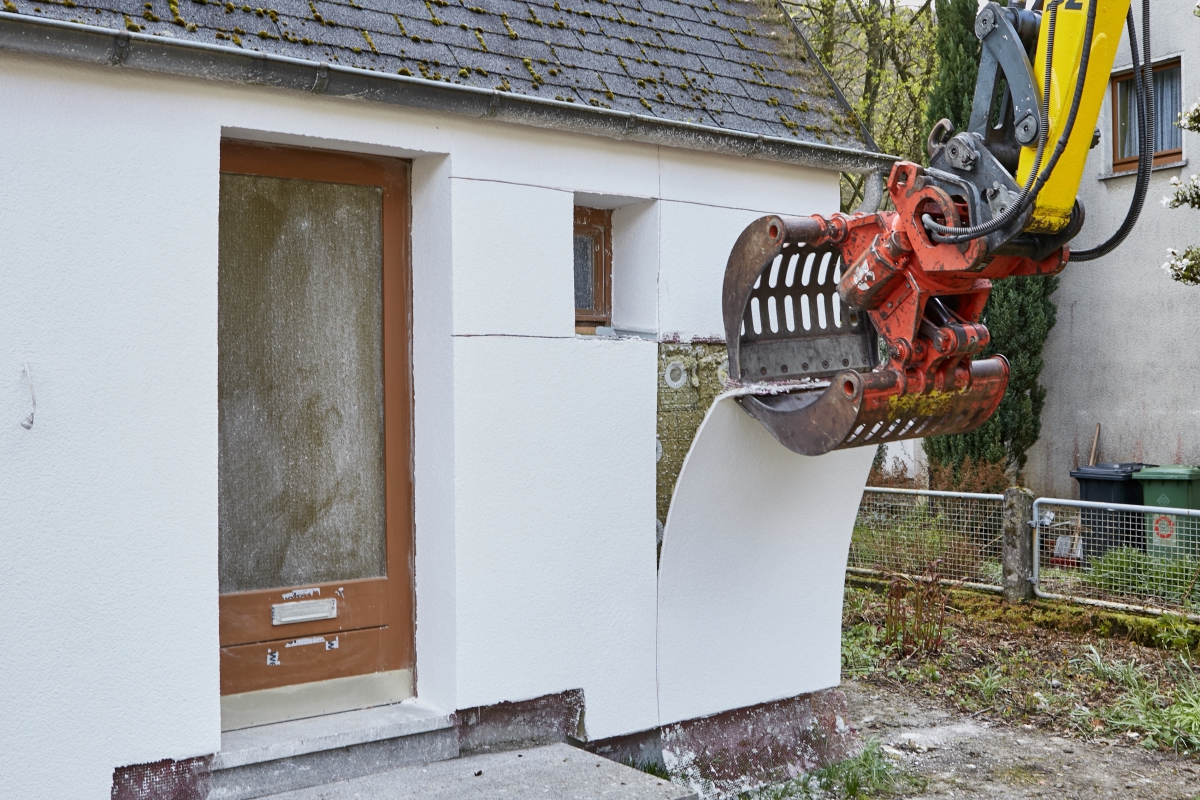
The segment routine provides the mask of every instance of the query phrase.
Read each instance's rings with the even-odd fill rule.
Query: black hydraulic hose
[[[927,214],[922,216],[922,222],[937,242],[960,243],[985,236],[1009,223],[1032,203],[1053,172],[1071,136],[1081,103],[1087,76],[1093,40],[1098,0],[1093,0],[1089,5],[1081,58],[1072,101],[1064,129],[1047,166],[1038,173],[1036,159],[1025,188],[1018,200],[998,216],[988,222],[965,228],[956,228],[938,224]],[[1052,48],[1055,17],[1058,3],[1052,0],[1050,10],[1050,28],[1047,35],[1047,74],[1045,85],[1049,84],[1050,57]],[[1043,128],[1049,128],[1048,112],[1043,117]],[[1036,174],[1038,178],[1030,190],[1030,183]]]
[[[1137,117],[1139,125],[1139,164],[1134,194],[1125,218],[1116,232],[1105,242],[1095,247],[1070,253],[1070,262],[1085,262],[1100,258],[1110,253],[1122,243],[1132,230],[1140,215],[1148,189],[1153,163],[1154,141],[1154,122],[1153,69],[1150,53],[1150,0],[1143,0],[1142,26],[1144,62],[1139,64],[1139,53],[1132,9],[1126,17],[1137,96]]]

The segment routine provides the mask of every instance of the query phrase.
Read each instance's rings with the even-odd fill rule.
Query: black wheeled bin
[[[1137,512],[1084,508],[1081,512],[1084,553],[1088,560],[1100,558],[1110,549],[1127,548],[1146,550],[1143,515]],[[1091,466],[1082,466],[1069,473],[1078,482],[1081,501],[1143,505],[1143,485],[1133,477],[1141,469],[1152,465],[1135,462],[1120,463],[1102,463]]]

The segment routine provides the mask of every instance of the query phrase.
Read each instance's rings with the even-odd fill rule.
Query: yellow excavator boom
[[[1056,233],[1068,226],[1095,128],[1109,83],[1109,78],[1130,5],[1130,0],[1090,0],[1098,4],[1088,71],[1075,124],[1062,156],[1036,199],[1032,217],[1025,230],[1031,233]],[[1063,0],[1058,6],[1051,69],[1051,88],[1049,106],[1049,142],[1042,166],[1043,170],[1066,124],[1081,63],[1089,0]],[[1032,69],[1038,94],[1044,92],[1044,76],[1049,35],[1048,12],[1044,16]],[[1024,186],[1035,160],[1036,142],[1022,148],[1016,182]]]

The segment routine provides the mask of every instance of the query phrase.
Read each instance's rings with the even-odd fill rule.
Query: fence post
[[[1003,594],[1006,601],[1015,602],[1032,599],[1035,595],[1032,580],[1033,559],[1031,526],[1034,495],[1029,490],[1019,487],[1011,487],[1004,492],[1002,550]]]

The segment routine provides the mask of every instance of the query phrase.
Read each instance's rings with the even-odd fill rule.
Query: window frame
[[[594,250],[593,289],[594,307],[589,309],[575,308],[576,333],[594,334],[597,327],[611,325],[612,313],[611,290],[612,254],[612,210],[575,206],[573,235],[592,235],[596,243]]]
[[[1110,98],[1112,123],[1111,128],[1112,145],[1111,149],[1112,163],[1112,173],[1136,171],[1139,160],[1137,156],[1122,158],[1118,156],[1120,121],[1119,84],[1134,77],[1133,69],[1126,69],[1119,72],[1113,73],[1110,79]],[[1156,151],[1153,156],[1152,165],[1157,167],[1182,161],[1184,152],[1181,147],[1160,151]],[[1176,67],[1180,68],[1182,77],[1182,59],[1177,56],[1160,61],[1152,65],[1152,71],[1157,72]]]

